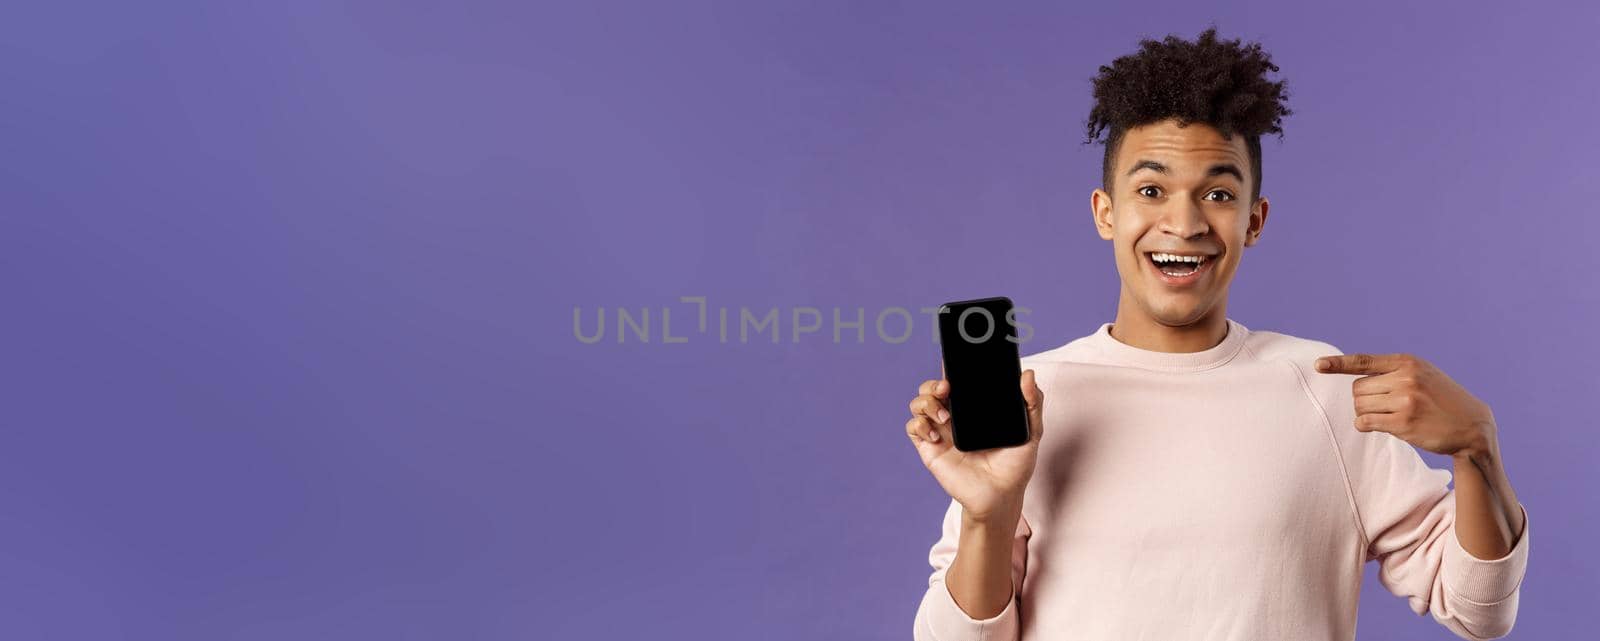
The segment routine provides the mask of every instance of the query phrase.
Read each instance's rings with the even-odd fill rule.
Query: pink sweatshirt
[[[913,623],[917,641],[1038,640],[1354,640],[1364,563],[1378,560],[1382,585],[1464,639],[1504,637],[1513,625],[1529,550],[1528,526],[1505,558],[1481,560],[1462,549],[1454,532],[1455,500],[1451,471],[1430,468],[1412,446],[1388,433],[1356,431],[1350,375],[1320,374],[1312,366],[1317,357],[1341,352],[1328,344],[1272,332],[1253,332],[1231,319],[1223,342],[1200,353],[1170,353],[1141,350],[1110,337],[1108,322],[1095,333],[1023,359],[1023,367],[1034,369],[1046,399],[1044,436],[1014,541],[1012,559],[1013,601],[995,618],[975,621],[957,605],[942,580],[959,547],[960,505],[952,501],[929,559],[934,571]]]

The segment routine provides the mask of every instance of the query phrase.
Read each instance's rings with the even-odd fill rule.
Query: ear
[[[1091,195],[1091,210],[1095,226],[1100,237],[1105,240],[1113,240],[1113,231],[1112,204],[1110,195],[1101,189],[1096,188]]]
[[[1261,196],[1252,207],[1244,245],[1248,247],[1256,244],[1265,226],[1270,206],[1269,200]]]

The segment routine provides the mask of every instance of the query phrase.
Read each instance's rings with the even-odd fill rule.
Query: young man
[[[1095,227],[1112,245],[1122,284],[1115,320],[1090,335],[1023,359],[1022,385],[1033,438],[1024,446],[974,452],[953,449],[946,380],[924,381],[912,403],[906,432],[927,468],[953,499],[929,558],[934,570],[914,621],[914,638],[924,641],[1086,639],[1353,640],[1364,563],[1377,560],[1383,586],[1464,639],[1503,637],[1513,626],[1529,548],[1526,518],[1502,467],[1491,409],[1429,363],[1410,354],[1344,355],[1330,344],[1248,328],[1225,315],[1229,284],[1245,249],[1258,242],[1270,211],[1261,186],[1261,135],[1281,132],[1285,83],[1264,77],[1278,69],[1258,45],[1217,39],[1214,28],[1191,42],[1168,36],[1099,69],[1088,127],[1089,141],[1107,132],[1103,181],[1090,200]],[[1427,467],[1414,447],[1453,457],[1455,474]]]

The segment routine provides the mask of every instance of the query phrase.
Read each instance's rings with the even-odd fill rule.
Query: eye
[[[1138,189],[1137,192],[1141,195],[1151,198],[1159,197],[1159,188],[1154,186],[1145,186]],[[1157,192],[1155,193],[1148,193],[1150,192]]]
[[[1231,193],[1224,190],[1215,190],[1208,193],[1206,199],[1221,202],[1233,201],[1234,197]],[[1215,195],[1219,195],[1223,198],[1215,199],[1210,197]]]

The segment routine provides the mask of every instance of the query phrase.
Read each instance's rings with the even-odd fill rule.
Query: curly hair
[[[1215,127],[1229,141],[1235,133],[1245,137],[1252,174],[1252,202],[1259,197],[1262,176],[1260,136],[1273,133],[1282,138],[1281,118],[1293,112],[1283,104],[1288,96],[1285,81],[1268,81],[1265,74],[1280,70],[1258,43],[1243,44],[1238,40],[1218,40],[1215,26],[1204,30],[1193,43],[1168,34],[1163,40],[1143,39],[1137,52],[1117,58],[1108,66],[1101,66],[1093,82],[1094,103],[1086,124],[1086,144],[1095,142],[1103,132],[1107,133],[1102,180],[1104,190],[1112,191],[1115,158],[1127,129],[1175,118],[1181,127],[1196,121]]]

